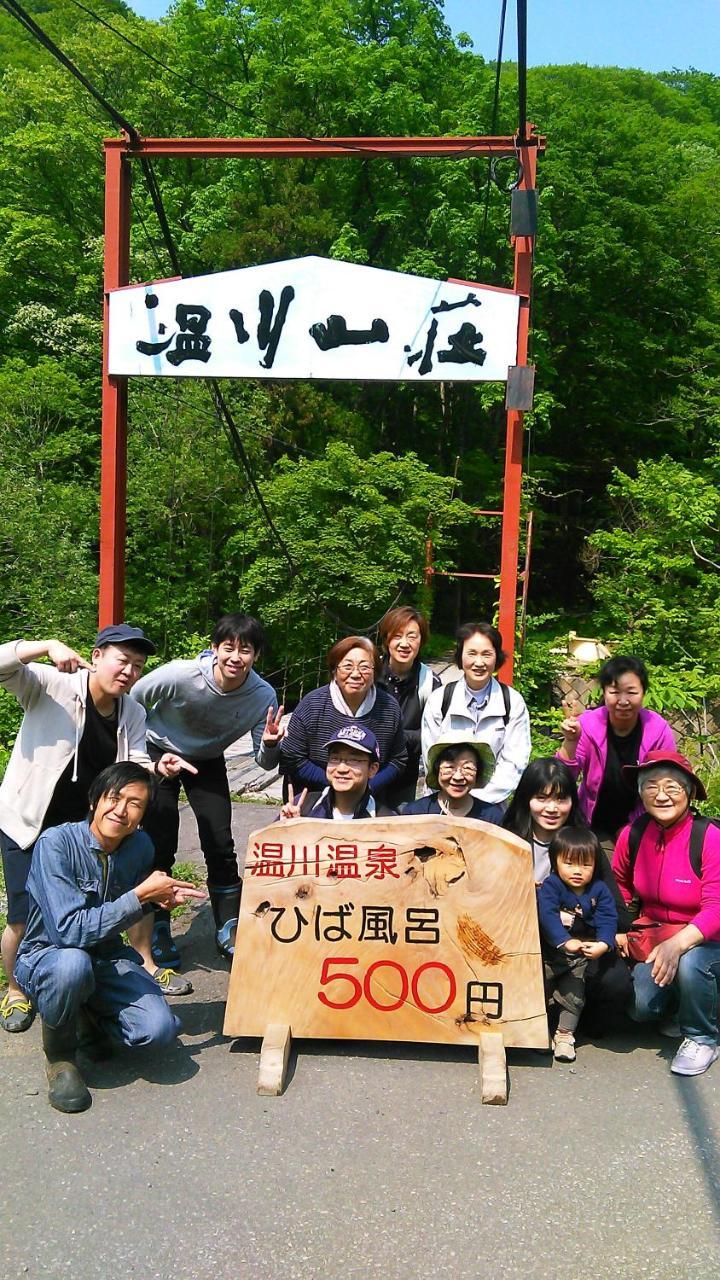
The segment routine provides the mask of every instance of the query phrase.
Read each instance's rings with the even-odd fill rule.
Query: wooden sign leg
[[[291,1044],[291,1028],[287,1025],[273,1024],[267,1028],[261,1048],[257,1093],[261,1095],[276,1096],[283,1094]]]
[[[506,1057],[502,1034],[498,1032],[481,1032],[479,1038],[479,1062],[481,1077],[482,1100],[484,1104],[506,1105],[508,1100],[508,1089]]]

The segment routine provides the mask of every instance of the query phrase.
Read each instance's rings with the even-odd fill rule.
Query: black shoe
[[[161,919],[155,922],[152,936],[151,951],[155,963],[161,968],[178,969],[181,963],[180,955],[172,935],[169,920]]]

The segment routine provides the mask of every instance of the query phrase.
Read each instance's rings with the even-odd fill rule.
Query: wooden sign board
[[[517,363],[519,294],[492,286],[460,284],[311,256],[195,277],[120,288],[109,293],[108,363],[110,375],[177,377],[228,377],[426,381],[507,381],[508,367]]]
[[[266,1048],[276,1062],[286,1062],[289,1036],[478,1045],[497,1065],[503,1046],[547,1049],[548,1035],[531,850],[527,844],[500,828],[476,821],[429,816],[341,822],[300,819],[274,824],[249,836],[242,902],[224,1026],[225,1035],[269,1038]]]

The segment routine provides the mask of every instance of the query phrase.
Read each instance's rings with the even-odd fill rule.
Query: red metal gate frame
[[[537,157],[544,149],[546,139],[533,136],[535,126],[527,124],[523,138],[491,136],[425,138],[349,137],[318,139],[292,138],[270,139],[161,138],[131,139],[127,136],[105,140],[105,226],[99,599],[99,626],[121,621],[124,611],[127,468],[127,376],[108,375],[109,291],[129,284],[131,160],[141,157],[313,157],[374,156],[467,158],[471,156],[516,157],[520,164],[519,190],[535,189]],[[523,411],[507,410],[503,500],[499,624],[508,656],[508,676],[512,679],[516,621],[522,471]],[[513,288],[520,298],[518,326],[517,365],[527,364],[530,300],[534,237],[513,237],[515,258]]]

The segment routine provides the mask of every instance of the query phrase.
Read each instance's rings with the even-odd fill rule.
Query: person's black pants
[[[206,861],[208,886],[211,890],[239,887],[240,879],[231,828],[232,810],[224,755],[210,759],[189,760],[198,770],[196,775],[183,770],[178,777],[160,779],[156,800],[144,818],[143,826],[155,844],[155,868],[170,873],[178,850],[179,828],[179,797],[182,784],[195,816],[202,850]],[[158,760],[163,753],[148,743],[148,752],[153,760]]]

